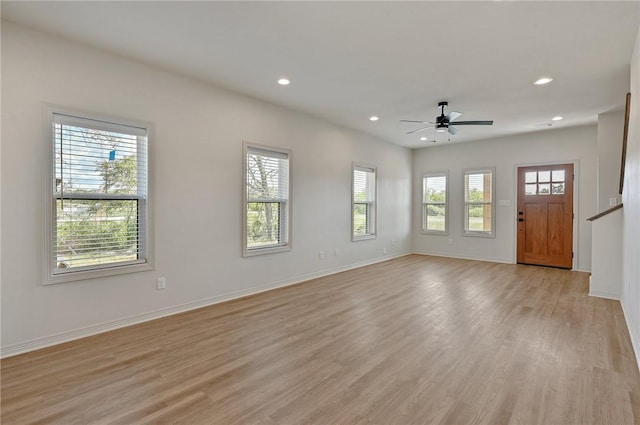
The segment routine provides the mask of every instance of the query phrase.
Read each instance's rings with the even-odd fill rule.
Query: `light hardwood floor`
[[[430,257],[413,255],[221,304],[2,360],[1,424],[261,424],[272,425],[297,424],[607,424],[618,425],[640,423],[640,378],[619,302],[587,297],[588,274],[554,269]]]

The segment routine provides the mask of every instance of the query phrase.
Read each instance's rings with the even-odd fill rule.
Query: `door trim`
[[[517,218],[518,182],[518,167],[541,166],[547,166],[565,164],[573,164],[574,169],[573,200],[573,210],[574,214],[573,225],[573,239],[572,244],[573,258],[571,271],[590,271],[578,269],[579,249],[579,229],[580,211],[578,207],[579,203],[580,179],[580,161],[576,159],[571,159],[567,160],[560,160],[536,162],[518,163],[514,164],[512,172],[513,184],[513,198],[511,214],[513,234],[512,249],[512,263],[517,264],[518,223]]]

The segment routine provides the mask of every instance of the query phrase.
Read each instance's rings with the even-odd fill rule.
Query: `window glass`
[[[52,141],[53,153],[51,194],[52,202],[48,283],[108,275],[110,269],[148,263],[148,211],[147,128],[109,121],[52,112]],[[89,273],[98,270],[102,272],[94,275]]]
[[[360,165],[354,165],[352,172],[352,197],[353,201],[352,208],[352,240],[367,239],[375,237],[376,231],[376,171],[375,167]]]
[[[423,217],[422,230],[426,233],[435,233],[446,234],[448,230],[447,215],[448,217],[447,189],[447,173],[439,173],[437,174],[428,174],[423,177]]]
[[[464,176],[465,203],[464,212],[464,234],[468,236],[494,236],[494,211],[495,207],[493,194],[494,188],[493,169],[481,170],[465,171]],[[531,189],[527,184],[527,189]]]
[[[244,212],[245,217],[244,254],[248,255],[271,252],[275,250],[289,249],[289,191],[290,183],[289,168],[290,157],[289,152],[246,145],[245,164],[245,203]]]

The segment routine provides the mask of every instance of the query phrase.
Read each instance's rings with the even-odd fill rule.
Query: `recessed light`
[[[540,78],[534,82],[534,85],[544,85],[550,83],[554,79],[550,77],[543,77],[541,78]]]
[[[290,84],[290,80],[286,78],[282,78],[278,80],[278,84],[283,85],[285,86]]]
[[[371,121],[378,121],[379,119],[379,117],[377,116],[372,116],[368,119]]]
[[[426,141],[427,139],[427,137],[424,137],[424,136],[419,139],[422,141]]]
[[[563,119],[563,117],[561,116],[554,116],[552,119],[552,121],[558,121]]]

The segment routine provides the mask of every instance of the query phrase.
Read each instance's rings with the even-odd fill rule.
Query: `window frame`
[[[352,161],[351,176],[351,238],[352,242],[376,239],[377,237],[377,204],[378,192],[377,178],[378,174],[376,165]],[[373,197],[374,197],[373,201],[367,202],[355,202],[355,171],[371,172],[373,175]],[[356,235],[354,223],[355,215],[354,211],[356,204],[363,204],[367,205],[367,212],[369,216],[368,222],[369,226],[368,233],[361,235]]]
[[[242,239],[241,244],[243,257],[250,257],[281,252],[291,251],[292,245],[292,150],[266,145],[257,144],[245,141],[243,143],[243,173],[242,182],[243,186],[242,207]],[[283,214],[278,214],[279,222],[278,228],[280,233],[279,238],[286,240],[276,245],[270,246],[248,247],[247,208],[249,203],[247,185],[248,155],[251,150],[270,152],[279,155],[286,155],[288,162],[288,177],[287,198],[284,202],[284,209],[280,205],[279,210],[285,212],[286,226],[282,225]],[[281,205],[282,201],[275,201]]]
[[[449,200],[450,196],[449,185],[449,171],[442,171],[440,172],[434,172],[424,173],[422,177],[422,216],[421,233],[425,234],[446,236],[449,235]],[[435,177],[445,177],[445,202],[443,203],[426,202],[424,197],[426,186],[426,179]],[[429,205],[443,205],[445,209],[445,230],[436,230],[425,228],[426,220],[427,216],[426,212]]]
[[[43,122],[45,127],[44,132],[47,149],[47,159],[45,189],[45,195],[44,256],[44,285],[72,282],[138,272],[149,271],[154,269],[153,193],[152,152],[150,140],[153,140],[153,126],[150,122],[134,121],[129,119],[54,105],[45,104]],[[54,267],[57,263],[53,258],[56,247],[54,240],[54,231],[57,227],[57,200],[61,198],[54,192],[55,156],[54,128],[55,120],[55,115],[65,115],[75,120],[82,121],[98,121],[120,127],[132,127],[145,130],[146,134],[145,146],[146,154],[146,162],[146,195],[118,195],[108,196],[109,200],[136,200],[138,204],[139,235],[138,242],[141,247],[139,251],[144,258],[125,262],[87,266],[81,268],[60,270]],[[105,199],[104,196],[89,193],[64,196],[63,199]]]
[[[463,221],[462,236],[476,237],[491,238],[495,238],[496,216],[496,179],[495,177],[496,171],[495,167],[479,167],[477,168],[473,168],[463,169],[462,189],[463,193],[463,212],[462,217]],[[481,174],[489,173],[491,176],[491,202],[473,202],[471,203],[467,201],[467,192],[466,188],[467,184],[467,176],[471,174]],[[468,230],[468,204],[485,205],[489,205],[491,208],[491,232]]]

